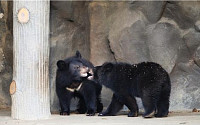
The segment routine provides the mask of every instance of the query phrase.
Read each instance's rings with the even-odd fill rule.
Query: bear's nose
[[[89,71],[89,68],[85,66],[83,68],[87,71]]]

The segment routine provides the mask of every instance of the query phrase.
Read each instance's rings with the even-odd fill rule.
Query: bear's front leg
[[[117,112],[119,112],[122,108],[124,104],[121,102],[120,101],[117,95],[115,94],[113,94],[112,100],[106,111],[105,111],[101,113],[99,113],[99,116],[113,116],[117,114]]]
[[[95,90],[91,88],[88,86],[87,87],[89,88],[84,88],[83,90],[85,91],[81,91],[82,94],[84,98],[87,109],[87,116],[94,116],[96,111],[96,94]],[[85,87],[84,85],[83,87]]]
[[[130,111],[128,115],[128,117],[137,117],[138,115],[138,108],[137,103],[135,98],[128,95],[124,95],[119,97],[122,102],[128,107]]]
[[[83,98],[80,94],[80,96],[78,96],[79,99],[78,104],[77,108],[78,107],[77,109],[78,113],[83,114],[85,114],[87,110],[87,108],[85,103],[84,96]]]
[[[60,104],[61,112],[60,110],[60,115],[70,115],[70,104],[72,96],[72,93],[68,91],[64,88],[65,89],[61,88],[63,89],[56,90],[59,100]]]

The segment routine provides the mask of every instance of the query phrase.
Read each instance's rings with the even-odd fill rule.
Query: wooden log
[[[12,100],[11,116],[15,119],[28,120],[45,119],[50,116],[50,105],[49,82],[49,16],[50,2],[47,0],[43,1],[39,1],[35,0],[36,1],[13,1],[13,33],[14,37],[13,50],[13,80],[16,82],[12,82],[10,91]]]

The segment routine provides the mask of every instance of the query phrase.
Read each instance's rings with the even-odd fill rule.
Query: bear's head
[[[101,66],[97,66],[92,70],[94,71],[89,73],[93,76],[89,77],[94,81],[101,84],[106,86],[109,87],[111,82],[109,81],[112,81],[112,77],[114,77],[114,72],[113,74],[114,68],[114,64],[112,63],[105,63]]]
[[[89,73],[92,69],[93,68],[92,65],[87,60],[83,59],[79,51],[77,51],[75,55],[75,56],[68,58],[65,60],[61,60],[57,61],[57,72],[56,81],[57,83],[63,85],[61,86],[69,87],[74,88],[80,84],[83,80],[84,79],[90,77],[90,73]],[[75,84],[76,83],[78,84]],[[73,84],[73,87],[72,86]]]

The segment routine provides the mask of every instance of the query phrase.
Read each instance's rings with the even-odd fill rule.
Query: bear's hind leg
[[[122,108],[124,104],[121,102],[120,102],[118,97],[114,94],[113,95],[112,100],[106,111],[105,111],[101,113],[99,113],[99,116],[113,116],[117,114],[117,112],[119,112]]]
[[[145,113],[143,115],[144,118],[150,118],[154,116],[156,108],[156,99],[152,97],[155,97],[149,94],[150,93],[146,94],[143,93],[144,96],[142,97],[142,101],[145,111]]]
[[[167,117],[169,108],[169,103],[170,91],[168,90],[169,91],[165,90],[167,91],[162,91],[160,98],[157,104],[157,114],[156,112],[155,117]]]
[[[125,95],[121,97],[120,100],[128,107],[130,111],[128,115],[128,117],[137,117],[138,115],[138,108],[137,103],[135,98],[128,95]]]

